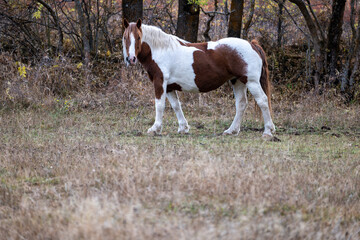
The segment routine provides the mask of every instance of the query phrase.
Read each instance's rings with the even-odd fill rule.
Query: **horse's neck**
[[[138,55],[138,58],[139,60],[143,65],[152,60],[152,56],[151,49],[147,43],[145,42],[143,42],[141,46],[141,50]]]
[[[172,50],[180,45],[176,37],[166,33],[159,29],[155,27],[146,25],[143,25],[143,42],[146,42],[149,46],[151,50],[152,54],[153,53],[159,50],[161,51],[168,50]]]

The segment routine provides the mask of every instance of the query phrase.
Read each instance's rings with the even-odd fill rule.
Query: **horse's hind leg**
[[[251,79],[250,78],[247,84],[246,84],[249,90],[254,97],[257,103],[257,104],[260,108],[261,109],[264,120],[265,129],[263,135],[263,137],[268,136],[272,136],[272,132],[275,132],[275,126],[272,121],[268,103],[268,98],[264,92],[261,86],[259,81],[251,81]]]
[[[187,121],[184,116],[179,99],[178,100],[177,92],[175,91],[170,91],[172,92],[168,92],[167,95],[166,95],[177,117],[179,125],[178,132],[179,133],[188,133],[190,128]]]
[[[230,127],[222,134],[228,135],[232,135],[232,134],[236,135],[238,134],[240,130],[241,120],[244,113],[246,109],[248,102],[246,93],[247,89],[246,85],[239,80],[235,80],[235,83],[233,80],[231,81],[235,98],[236,114],[232,123]]]

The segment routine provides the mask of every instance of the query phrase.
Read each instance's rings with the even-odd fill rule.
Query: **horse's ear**
[[[127,19],[125,18],[124,17],[123,24],[125,28],[126,29],[129,25],[129,23]]]
[[[136,25],[138,29],[139,28],[140,29],[142,22],[143,21],[139,18],[137,21]]]

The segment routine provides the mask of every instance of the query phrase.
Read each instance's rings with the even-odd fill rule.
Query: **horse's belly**
[[[169,82],[168,85],[175,84],[180,86],[181,87],[181,91],[190,92],[199,92],[199,89],[195,82],[194,77],[186,76],[182,76],[184,77],[172,77]]]
[[[181,90],[182,91],[199,93],[197,92],[208,92],[216,89],[223,85],[226,82],[234,78],[233,76],[229,75],[214,75],[210,76],[206,74],[202,76],[197,76],[195,80],[195,78],[182,78],[176,79],[178,78],[172,78],[172,81],[169,81],[168,85],[172,85],[172,86],[176,85],[180,86]]]
[[[229,74],[219,75],[214,74],[214,75],[209,74],[205,74],[203,75],[198,75],[195,80],[195,82],[199,90],[199,92],[208,92],[216,89],[223,85],[226,82],[235,77]]]

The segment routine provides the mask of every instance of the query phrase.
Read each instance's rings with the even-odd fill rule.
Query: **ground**
[[[171,109],[166,109],[163,136],[147,136],[145,130],[153,124],[154,110],[152,104],[136,106],[130,104],[73,110],[64,102],[53,108],[4,109],[0,111],[0,239],[117,239],[180,239],[358,239],[360,234],[360,141],[359,106],[340,106],[327,102],[307,100],[298,102],[274,103],[274,121],[277,126],[277,138],[282,141],[264,141],[261,137],[262,123],[256,115],[251,103],[242,125],[241,133],[237,136],[224,136],[220,135],[231,123],[235,111],[231,98],[222,105],[215,102],[206,103],[202,100],[183,104],[183,109],[191,127],[190,134],[178,136],[176,119]]]

